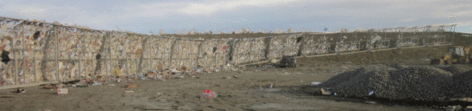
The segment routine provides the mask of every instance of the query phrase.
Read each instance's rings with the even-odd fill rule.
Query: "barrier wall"
[[[233,64],[239,64],[252,62],[257,61],[264,60],[266,59],[265,55],[266,49],[267,48],[265,40],[269,38],[265,37],[262,37],[260,38],[251,38],[235,39],[233,43],[232,61]]]
[[[238,65],[272,59],[278,59],[284,56],[311,55],[317,55],[392,48],[448,44],[453,43],[453,31],[448,29],[455,26],[423,27],[403,28],[348,32],[330,33],[298,33],[264,37],[233,38],[205,37],[208,39],[189,37],[182,37],[146,35],[126,32],[95,30],[79,27],[65,26],[58,24],[44,23],[10,18],[0,17],[0,49],[3,50],[2,57],[7,56],[12,60],[0,63],[0,86],[16,85],[52,81],[66,81],[99,76],[127,76],[154,71],[162,72],[167,69],[184,71],[189,72],[203,69],[208,72],[229,69],[234,65]]]
[[[200,66],[205,67],[218,67],[224,65],[229,61],[231,45],[232,39],[209,39],[211,40],[206,40],[202,42],[199,56],[198,61]]]
[[[298,55],[299,50],[302,42],[303,34],[296,34],[292,35],[280,36],[272,37],[268,38],[270,42],[269,47],[269,51],[267,58],[280,58],[285,55],[287,56],[291,56]]]

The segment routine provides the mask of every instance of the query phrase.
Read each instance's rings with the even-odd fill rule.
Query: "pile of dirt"
[[[379,98],[398,100],[415,100],[430,101],[447,96],[446,90],[446,86],[452,75],[451,73],[435,67],[423,66],[414,66],[401,68],[401,67],[396,68],[379,66],[373,67],[365,67],[338,75],[321,84],[319,87],[329,90],[336,96],[355,97],[367,97],[367,96]],[[367,69],[372,71],[365,70]]]
[[[450,66],[434,66],[436,67],[447,71],[450,72],[455,75],[463,73],[469,71],[471,68],[472,70],[472,67],[468,66],[470,65],[452,65]]]
[[[449,97],[454,98],[471,97],[472,97],[472,70],[465,72],[460,74],[454,75],[448,85],[450,88],[450,90],[448,92]]]

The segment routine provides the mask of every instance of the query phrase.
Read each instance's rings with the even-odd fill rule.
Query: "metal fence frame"
[[[0,17],[0,23],[7,20],[18,22],[14,27],[1,31],[13,36],[9,43],[14,43],[13,39],[22,39],[21,41],[26,42],[45,43],[34,47],[37,49],[32,49],[24,43],[20,46],[12,45],[11,52],[13,56],[13,60],[7,64],[2,63],[3,69],[0,75],[5,75],[14,76],[13,84],[1,85],[0,88],[12,87],[35,84],[54,82],[60,82],[78,79],[82,79],[88,76],[104,75],[111,76],[116,66],[127,76],[145,72],[143,69],[153,70],[155,66],[151,65],[155,60],[162,63],[168,60],[168,64],[167,69],[174,68],[179,69],[181,66],[172,67],[173,62],[182,63],[182,61],[191,61],[189,68],[201,65],[203,49],[202,44],[208,41],[222,41],[227,49],[222,52],[215,53],[206,59],[213,64],[205,67],[217,67],[231,63],[235,65],[262,61],[280,58],[267,56],[273,51],[277,51],[279,55],[285,55],[289,50],[284,46],[293,42],[288,36],[295,36],[299,37],[295,42],[298,53],[290,56],[328,55],[333,54],[356,52],[365,50],[374,51],[395,48],[423,46],[451,44],[454,40],[455,25],[431,26],[406,28],[402,27],[363,31],[332,33],[315,33],[290,34],[271,37],[244,38],[220,40],[218,39],[208,40],[189,38],[178,38],[170,36],[161,36],[138,34],[127,32],[95,30],[84,28],[47,23],[2,17]],[[134,50],[122,51],[118,56],[117,47],[112,46],[112,39],[119,39],[120,37],[127,41],[139,38],[132,43],[141,43],[142,51],[132,51]],[[27,36],[20,36],[24,26],[40,27],[51,28],[48,30],[42,30],[44,34],[44,41],[26,40]],[[188,45],[186,44],[176,44],[184,41],[195,42],[197,47],[191,47],[190,49],[199,51],[193,52],[183,52],[179,48],[173,49],[178,45]],[[282,45],[284,45],[282,49],[274,49],[270,47],[272,38],[277,38],[284,39]],[[74,42],[75,46],[70,48],[74,50],[60,50],[67,46],[58,46],[61,39],[70,42]],[[310,46],[319,46],[322,45],[327,46],[327,53],[317,53],[315,48]],[[159,40],[167,39],[170,44],[159,44],[147,43],[151,39],[155,39]],[[30,75],[34,75],[34,83],[21,82],[26,80],[26,74]],[[161,50],[165,50],[161,57],[155,57],[153,56]],[[136,46],[125,45],[121,44],[121,46],[128,48],[137,49]],[[43,58],[35,58],[38,51],[44,55]],[[243,59],[245,61],[235,62],[240,56],[248,57]],[[61,34],[68,31],[75,33],[67,36]],[[319,44],[320,41],[314,41],[314,39],[320,40],[323,39],[328,43]],[[373,38],[378,36],[383,39],[372,42]],[[42,75],[37,74],[38,67],[40,67]],[[32,58],[28,58],[27,53],[33,53]],[[171,45],[169,50],[162,45]],[[223,57],[224,63],[218,60],[219,57]],[[401,45],[405,43],[416,43],[412,45]],[[101,58],[97,59],[95,55],[101,54]],[[86,38],[86,34],[91,34],[91,38]],[[244,41],[249,46],[241,46]],[[5,78],[2,76],[0,80],[6,82]],[[66,68],[59,67],[59,64],[63,64]],[[19,65],[28,65],[20,69]],[[78,56],[70,57],[66,57],[71,54]],[[215,47],[219,50],[222,47],[216,46],[210,46]],[[76,66],[78,69],[67,69]],[[64,39],[72,39],[77,41],[69,41]],[[92,39],[97,41],[89,41],[85,39]],[[57,78],[51,81],[49,77]],[[364,37],[357,36],[359,34],[364,35]],[[135,69],[130,69],[132,65]],[[159,51],[152,52],[154,49]],[[326,35],[330,36],[328,40]],[[42,64],[38,66],[35,64]]]

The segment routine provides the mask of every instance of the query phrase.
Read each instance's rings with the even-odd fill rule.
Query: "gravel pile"
[[[401,67],[394,68],[387,66],[378,65],[376,66],[371,66],[358,69],[354,71],[344,73],[336,76],[322,84],[319,86],[330,91],[336,96],[357,97],[364,97],[368,96],[380,98],[399,100],[418,100],[429,101],[444,97],[447,95],[446,86],[451,78],[452,74],[449,72],[434,67],[420,66],[409,67],[399,68]]]
[[[472,97],[472,70],[465,72],[461,74],[454,75],[452,79],[449,83],[450,91],[449,89],[448,95],[452,98],[453,98]]]
[[[436,67],[447,71],[450,72],[455,75],[458,74],[460,74],[468,71],[472,69],[472,67],[465,65],[454,65],[450,66],[436,66]]]
[[[325,82],[315,87],[333,87],[344,82],[346,82],[359,75],[364,74],[371,71],[376,70],[395,70],[397,69],[386,65],[380,64],[378,65],[369,65],[355,70],[351,71],[344,72],[335,76],[334,76]]]
[[[400,100],[404,99],[430,101],[447,96],[446,89],[447,84],[451,78],[452,74],[446,71],[433,67],[417,67],[409,67],[393,71],[387,72],[387,74],[383,74],[383,73],[372,76],[372,87],[376,88],[375,95],[376,97],[381,98],[393,99]]]

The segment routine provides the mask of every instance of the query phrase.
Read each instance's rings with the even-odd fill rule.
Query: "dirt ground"
[[[302,58],[297,59],[298,68],[271,68],[265,69],[248,67],[242,72],[222,72],[196,75],[197,79],[190,76],[180,79],[172,79],[164,81],[154,80],[143,80],[133,81],[133,84],[141,85],[143,87],[126,89],[122,88],[125,84],[111,82],[98,86],[91,86],[83,88],[69,88],[69,93],[65,95],[58,95],[55,90],[44,89],[39,86],[24,88],[27,93],[10,93],[16,89],[0,90],[0,110],[11,111],[35,111],[47,109],[53,111],[95,111],[99,110],[122,111],[163,110],[184,110],[225,111],[235,111],[244,110],[249,111],[258,110],[262,111],[273,110],[318,110],[322,111],[331,110],[348,110],[353,111],[364,110],[378,111],[427,110],[445,110],[443,109],[433,109],[429,107],[406,104],[387,104],[374,101],[367,99],[357,99],[315,95],[304,92],[304,88],[312,82],[322,82],[342,72],[353,70],[367,65],[386,64],[424,65],[429,63],[429,58],[437,58],[445,53],[447,46],[440,47],[432,47],[409,49],[402,49],[377,52],[369,52],[346,55],[342,55],[326,57]],[[213,99],[204,98],[201,93],[207,88],[215,92],[219,95]],[[472,43],[461,40],[459,44]],[[135,92],[129,93],[125,93],[130,90]]]
[[[1,90],[0,94],[2,97],[0,103],[0,109],[9,111],[18,110],[26,110],[30,111],[34,110],[47,109],[54,111],[75,110],[119,110],[130,111],[153,110],[215,110],[219,111],[256,110],[356,110],[393,110],[397,111],[404,110],[425,109],[432,110],[425,107],[408,106],[400,105],[373,104],[368,101],[342,101],[344,98],[333,99],[327,96],[314,96],[303,92],[302,87],[308,85],[312,82],[317,81],[325,81],[331,77],[341,72],[351,70],[359,67],[362,65],[341,65],[334,67],[327,66],[315,68],[313,67],[266,69],[258,69],[251,68],[241,73],[237,72],[223,72],[199,75],[198,78],[186,77],[182,79],[175,79],[164,81],[151,80],[137,81],[133,82],[143,86],[140,88],[122,89],[123,84],[113,83],[106,84],[99,86],[92,86],[85,88],[69,88],[69,94],[63,95],[58,95],[55,90],[44,89],[38,86],[25,88],[26,94],[7,93],[14,90]],[[202,92],[207,88],[217,93],[217,97],[212,99],[202,98]],[[135,93],[125,93],[124,90],[131,90]],[[229,79],[223,79],[223,77],[232,77]],[[236,76],[239,78],[235,78],[231,76]],[[269,88],[272,83],[273,87]]]

